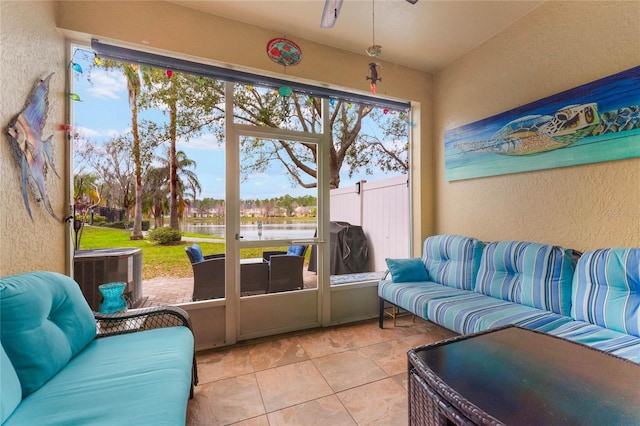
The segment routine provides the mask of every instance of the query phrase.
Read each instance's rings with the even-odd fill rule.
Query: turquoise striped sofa
[[[393,276],[393,270],[379,283],[378,292],[380,299],[380,327],[383,327],[384,305],[388,303],[461,334],[468,334],[510,324],[549,333],[585,344],[640,363],[640,248],[614,248],[595,250],[581,255],[574,251],[551,245],[532,242],[514,241],[483,242],[474,238],[455,235],[440,235],[427,238],[424,243],[422,260],[428,279],[419,281],[405,281]]]
[[[29,272],[0,279],[0,422],[3,426],[22,425],[185,425],[188,399],[197,381],[194,352],[194,338],[186,312],[175,307],[137,309],[122,313],[103,315],[92,312],[77,283],[70,277],[51,272]]]

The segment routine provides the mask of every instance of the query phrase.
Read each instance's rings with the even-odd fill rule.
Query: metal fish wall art
[[[12,118],[5,130],[15,162],[19,165],[21,172],[21,187],[24,203],[29,216],[33,220],[32,214],[29,202],[28,192],[31,191],[36,201],[41,202],[48,213],[57,220],[60,220],[53,210],[48,195],[46,185],[47,168],[51,167],[56,176],[60,178],[53,163],[51,135],[44,139],[42,135],[48,111],[48,101],[49,83],[53,73],[50,73],[47,77],[36,82],[21,112]]]

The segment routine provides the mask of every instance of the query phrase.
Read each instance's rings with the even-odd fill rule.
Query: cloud
[[[184,147],[196,149],[207,150],[220,151],[224,150],[224,143],[220,144],[215,134],[207,133],[194,138],[189,139],[189,141],[185,141],[185,138],[180,138],[177,142],[178,147]]]
[[[109,129],[106,131],[106,135],[110,138],[115,138],[122,135],[129,133],[131,133],[131,126],[126,128],[122,130],[114,129]]]
[[[101,133],[97,130],[81,126],[75,128],[75,130],[81,139],[93,139],[101,136]]]
[[[100,70],[96,70],[92,73],[91,78],[92,84],[87,90],[88,93],[96,97],[101,98],[120,99],[119,95],[121,92],[126,96],[127,87],[126,78],[120,72]]]
[[[77,133],[77,137],[75,139],[76,144],[81,141],[85,141],[100,142],[104,143],[117,137],[131,132],[131,128],[129,127],[121,130],[115,129],[100,130],[87,127],[79,126],[74,129]]]

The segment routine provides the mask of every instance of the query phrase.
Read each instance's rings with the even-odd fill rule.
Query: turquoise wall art
[[[630,69],[470,124],[446,131],[444,136],[445,150],[445,176],[447,181],[451,181],[607,161],[636,157],[640,157],[640,66]]]

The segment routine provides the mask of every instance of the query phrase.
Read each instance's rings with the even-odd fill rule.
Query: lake
[[[245,224],[240,225],[240,232],[244,239],[249,240],[295,239],[306,239],[313,238],[316,231],[317,225],[315,222],[304,222],[302,223],[263,223],[260,227],[259,223]],[[209,235],[225,238],[225,225],[206,223],[190,222],[181,224],[181,231],[185,232]]]

